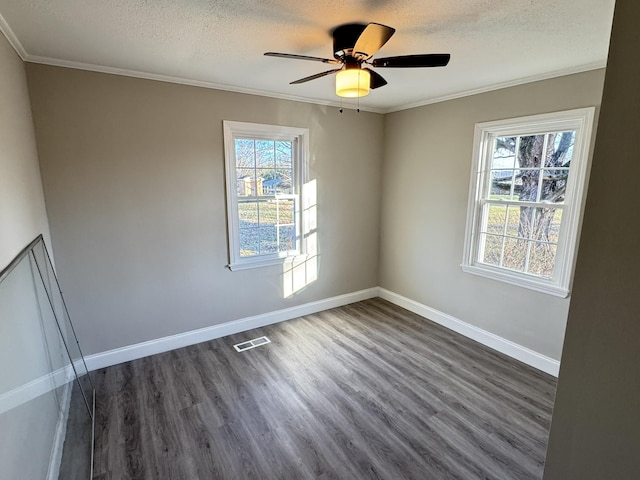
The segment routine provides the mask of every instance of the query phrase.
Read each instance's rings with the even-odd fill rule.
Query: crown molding
[[[25,62],[55,66],[158,81],[246,94],[333,107],[356,110],[352,105],[342,103],[271,92],[228,85],[132,70],[52,58],[28,55],[16,39],[17,44],[25,56],[14,46]],[[453,94],[431,98],[427,100],[389,108],[375,108],[361,105],[359,110],[373,113],[387,114],[474,95],[549,79],[600,69],[606,67],[606,61],[603,61],[554,71],[498,83],[474,89],[457,92]]]
[[[4,17],[0,13],[0,30],[10,44],[23,61],[26,61],[28,54],[7,22]]]
[[[99,65],[41,56],[30,55],[25,49],[3,16],[0,13],[0,30],[19,56],[25,62],[110,74],[157,81],[246,94],[325,106],[356,110],[354,106],[340,102],[309,98],[235,86],[140,71]],[[392,113],[502,89],[554,78],[605,68],[607,60],[525,77],[469,90],[465,90],[451,94],[390,108],[378,108],[361,105],[358,109],[368,112],[382,114]]]
[[[233,86],[211,82],[196,80],[139,71],[72,61],[48,57],[36,56],[26,54],[25,62],[103,73],[144,79],[204,88],[254,95],[279,99],[347,109],[356,109],[352,105],[342,103],[283,94],[254,89]],[[382,109],[373,108],[362,105],[359,110],[374,113],[384,113]]]
[[[437,97],[422,101],[391,108],[383,110],[382,113],[386,114],[410,109],[465,97],[521,85],[584,72],[606,68],[606,60],[604,61],[591,63],[559,70],[498,83],[475,89],[461,91],[453,94]]]

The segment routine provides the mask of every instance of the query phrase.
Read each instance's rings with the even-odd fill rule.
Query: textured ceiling
[[[332,57],[331,28],[351,22],[377,22],[394,27],[398,31],[376,56],[388,56],[421,53],[452,53],[448,67],[428,69],[377,69],[390,83],[359,100],[361,108],[376,111],[390,111],[507,85],[605,66],[614,4],[614,0],[209,0],[0,0],[0,26],[25,61],[61,65],[197,84],[288,98],[297,98],[327,104],[338,104],[340,100],[334,93],[334,76],[329,76],[301,85],[289,85],[290,81],[326,70],[328,66],[321,63],[264,57],[262,52],[273,51],[327,57]],[[345,107],[355,106],[355,100],[344,100]]]

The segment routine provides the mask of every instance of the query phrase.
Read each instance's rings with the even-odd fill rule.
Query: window
[[[585,108],[576,110],[477,124],[474,141],[474,163],[471,180],[464,255],[462,267],[465,271],[563,297],[568,295],[571,280],[587,177],[588,155],[595,108]]]
[[[230,259],[229,267],[233,270],[280,263],[286,258],[302,253],[300,193],[305,178],[308,153],[308,129],[224,121],[225,162]]]

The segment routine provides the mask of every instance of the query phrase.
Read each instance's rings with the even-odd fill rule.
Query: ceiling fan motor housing
[[[334,56],[336,59],[341,60],[346,56],[350,56],[359,37],[367,26],[366,24],[352,23],[354,24],[347,24],[336,27],[332,32]]]

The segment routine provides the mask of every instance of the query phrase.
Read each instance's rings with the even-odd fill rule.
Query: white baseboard
[[[415,313],[473,340],[535,368],[556,377],[558,377],[560,362],[487,331],[467,323],[452,316],[395,293],[380,287],[378,296],[388,301]]]
[[[88,368],[91,371],[183,347],[238,333],[325,310],[376,297],[378,296],[497,351],[542,371],[557,377],[559,370],[559,361],[546,356],[487,331],[467,323],[452,316],[380,287],[376,287],[301,305],[237,320],[123,347],[87,356],[85,360]]]
[[[0,395],[0,414],[7,412],[36,398],[57,389],[58,388],[73,381],[74,375],[74,371],[70,363],[67,365],[47,374],[41,376]]]
[[[364,300],[378,296],[378,286],[363,290],[276,311],[249,317],[217,325],[148,341],[86,356],[85,360],[89,371],[91,371],[187,346],[261,327],[306,315]]]

